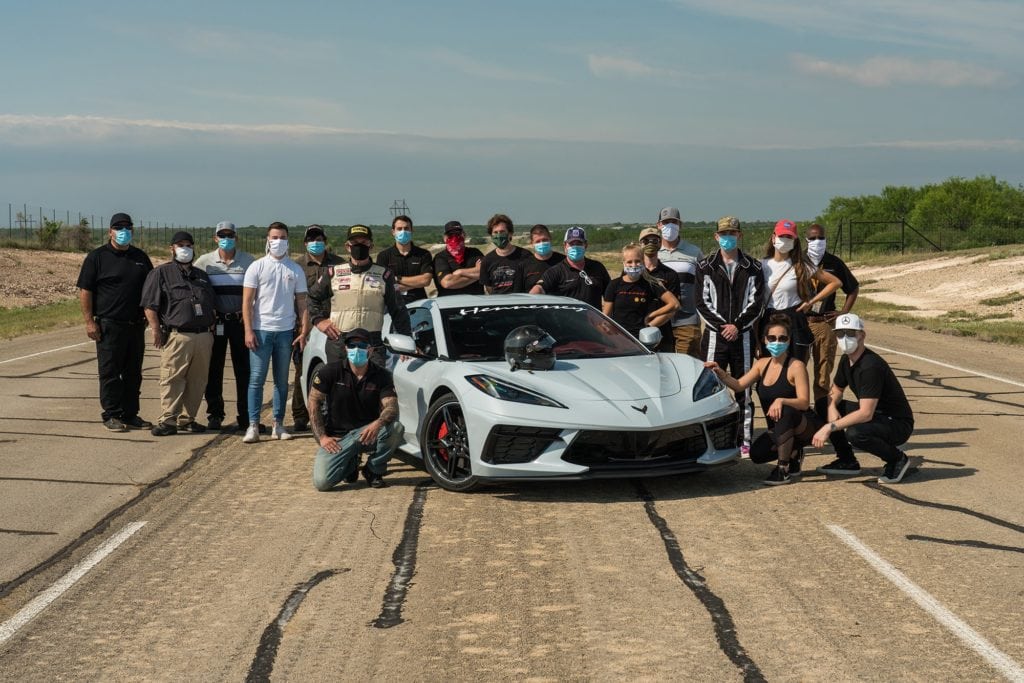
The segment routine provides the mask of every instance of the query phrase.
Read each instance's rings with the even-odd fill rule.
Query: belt
[[[137,325],[146,325],[146,319],[122,320],[112,318],[100,317],[93,317],[98,322],[106,322],[115,324],[132,326]]]
[[[201,328],[179,327],[175,327],[171,326],[170,330],[182,333],[196,334],[200,333],[209,332],[209,328]]]
[[[243,319],[242,313],[240,310],[239,312],[223,313],[218,313],[217,318],[226,322],[237,321],[241,322]]]
[[[822,315],[805,315],[806,319],[810,322],[817,323],[823,322],[827,322],[826,316]]]

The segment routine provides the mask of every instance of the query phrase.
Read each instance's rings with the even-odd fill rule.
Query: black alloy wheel
[[[433,402],[428,410],[423,434],[421,439],[423,459],[427,471],[437,484],[447,490],[459,492],[468,491],[478,486],[479,480],[473,476],[468,435],[464,414],[457,398],[451,394],[445,394]]]

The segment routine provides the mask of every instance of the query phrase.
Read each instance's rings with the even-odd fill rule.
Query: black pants
[[[143,321],[125,322],[108,319],[99,319],[101,338],[96,344],[99,382],[99,396],[102,410],[101,419],[105,421],[111,418],[130,420],[138,416],[140,391],[142,379],[142,367],[145,349],[145,325]]]
[[[731,376],[738,379],[750,370],[756,345],[753,330],[741,331],[738,338],[730,343],[709,327],[705,327],[702,339],[701,352],[706,360],[716,362],[722,368],[728,371]],[[744,444],[749,444],[752,440],[754,407],[751,390],[748,389],[744,392],[735,393],[735,398],[743,410],[743,426],[742,436]]]
[[[791,434],[793,452],[810,445],[814,434],[823,424],[816,414],[810,411],[800,411],[789,406],[784,406],[779,421],[775,422],[766,416],[768,430],[760,435],[751,445],[750,458],[752,462],[760,464],[776,460],[778,456],[779,435]],[[804,430],[799,430],[800,423],[806,420]]]
[[[294,368],[294,380],[292,396],[292,415],[294,423],[309,423],[309,416],[307,407],[302,394],[301,380],[303,363],[303,354],[296,345],[292,353],[292,361]],[[296,338],[299,333],[298,329],[296,332]]]
[[[224,335],[214,337],[205,396],[208,419],[214,418],[225,419],[225,403],[223,394],[224,372],[228,346],[230,346],[236,396],[237,423],[242,428],[247,428],[249,423],[247,395],[250,370],[249,351],[245,344],[245,334],[243,321],[238,320],[223,321]]]
[[[903,453],[898,447],[908,440],[913,430],[913,421],[898,420],[881,414],[876,411],[871,421],[849,427],[841,431],[833,432],[831,440],[838,457],[844,460],[855,460],[853,448],[875,455],[887,463],[896,462]],[[838,406],[840,414],[844,416],[858,409],[859,405],[851,401],[841,401]]]

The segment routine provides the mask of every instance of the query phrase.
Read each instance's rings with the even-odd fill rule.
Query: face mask
[[[324,241],[314,240],[306,244],[306,248],[308,252],[312,255],[317,256],[323,254],[326,249],[326,245]]]
[[[534,244],[534,248],[536,253],[541,256],[544,257],[548,255],[552,252],[552,246],[550,241],[542,241]]]
[[[446,249],[456,261],[460,263],[464,257],[465,247],[465,238],[461,235],[450,235],[445,237]]]
[[[234,251],[236,244],[236,240],[233,238],[218,238],[218,246],[221,250],[226,251]]]
[[[287,239],[283,238],[269,239],[267,249],[270,255],[276,258],[282,258],[288,254],[289,245]]]
[[[578,262],[583,260],[586,251],[584,246],[580,246],[570,246],[567,250],[567,257],[572,261]]]
[[[738,238],[734,235],[718,235],[718,241],[721,249],[725,251],[731,251],[736,249]]]
[[[857,337],[846,336],[837,340],[838,346],[842,353],[847,355],[854,352],[857,349],[858,341]]]
[[[787,237],[776,237],[773,241],[773,245],[776,251],[785,254],[791,252],[794,246],[794,242],[793,238]]]
[[[807,248],[807,254],[812,263],[817,264],[821,261],[826,250],[826,240],[824,239],[808,241]]]
[[[114,241],[118,246],[125,246],[131,243],[133,231],[129,229],[119,229],[115,231]]]
[[[622,269],[626,275],[633,277],[638,277],[642,274],[643,270],[643,266],[626,266]]]
[[[675,224],[664,224],[661,228],[662,238],[669,242],[675,241],[679,235],[679,226]]]
[[[781,342],[777,341],[775,342],[770,342],[766,343],[766,347],[772,357],[779,357],[789,349],[789,342]]]
[[[362,348],[347,348],[346,350],[349,363],[357,367],[361,367],[367,365],[369,353],[368,349]]]
[[[492,234],[491,238],[494,245],[498,248],[504,248],[509,244],[510,238],[509,234],[506,232],[498,232]]]
[[[174,256],[176,261],[180,263],[190,263],[193,258],[193,251],[192,247],[174,247]]]
[[[369,246],[361,243],[355,243],[349,246],[351,256],[355,260],[361,261],[369,258],[370,250]]]
[[[408,244],[412,241],[412,232],[408,230],[397,230],[394,234],[395,241],[399,244],[403,245]]]
[[[650,256],[656,254],[659,250],[660,244],[645,242],[641,243],[642,250],[644,254]]]

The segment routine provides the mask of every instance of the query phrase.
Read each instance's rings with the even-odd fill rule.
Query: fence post
[[[905,220],[901,218],[901,255],[905,254],[905,234],[906,224]]]

